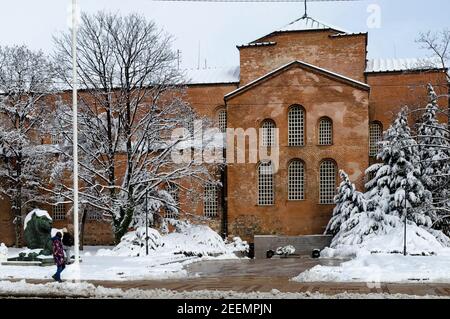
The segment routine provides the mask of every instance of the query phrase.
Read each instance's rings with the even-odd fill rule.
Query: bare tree
[[[176,205],[164,189],[170,182],[183,188],[183,180],[205,181],[210,179],[207,167],[193,160],[180,164],[172,163],[170,152],[188,137],[183,136],[175,141],[170,140],[172,130],[186,126],[197,117],[191,107],[182,100],[183,90],[179,84],[181,78],[176,67],[176,56],[171,49],[171,38],[158,29],[155,24],[138,15],[121,16],[113,14],[99,13],[94,15],[83,14],[79,32],[79,77],[84,91],[81,95],[79,120],[80,130],[80,155],[81,201],[112,217],[113,228],[116,240],[120,239],[130,226],[142,219],[142,208],[144,197],[148,196],[153,212],[164,206],[177,210]],[[68,79],[71,56],[69,34],[63,34],[55,39],[57,47],[56,58],[62,79]],[[68,141],[72,138],[65,129],[71,126],[70,108],[62,102],[58,114],[58,122]],[[67,158],[71,158],[70,149],[66,149]],[[70,185],[64,188],[70,192]]]
[[[447,112],[448,120],[448,128],[450,128],[450,73],[449,75],[448,70],[450,59],[450,29],[445,29],[439,32],[433,32],[429,31],[425,33],[421,33],[416,41],[420,44],[423,49],[429,50],[434,61],[436,61],[434,67],[438,67],[443,69],[447,69],[446,77],[447,79],[447,88],[448,108]]]
[[[51,146],[41,145],[41,134],[44,130],[43,122],[48,111],[49,96],[53,93],[53,85],[54,69],[46,56],[41,52],[34,52],[23,46],[15,46],[13,47],[0,47],[0,89],[1,93],[0,106],[0,192],[2,196],[10,201],[14,217],[16,241],[16,246],[21,245],[21,238],[24,208],[32,204],[45,201],[45,194],[41,191],[45,181],[46,172],[49,172],[49,154],[53,151]]]

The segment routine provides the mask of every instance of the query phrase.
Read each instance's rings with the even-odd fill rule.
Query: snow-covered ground
[[[302,273],[293,279],[294,281],[305,282],[365,282],[373,284],[379,283],[394,282],[410,283],[419,282],[450,283],[450,250],[448,255],[430,256],[404,256],[400,254],[380,254],[360,255],[354,259],[343,263],[339,266],[316,266]]]
[[[248,245],[237,238],[232,242],[224,242],[219,235],[206,226],[188,225],[178,232],[161,236],[156,230],[150,229],[149,255],[145,256],[145,228],[126,234],[119,245],[115,247],[87,247],[81,253],[82,261],[79,266],[68,265],[62,274],[63,280],[99,280],[114,281],[182,278],[188,275],[184,268],[187,264],[198,261],[216,259],[238,259],[236,252],[247,249]],[[0,269],[0,279],[50,279],[55,272],[55,266],[22,266],[2,265]],[[9,248],[8,253],[9,258],[16,256],[24,249]]]
[[[321,258],[354,258],[345,262],[338,266],[316,266],[302,273],[292,280],[302,282],[366,282],[370,284],[393,282],[407,283],[418,282],[450,283],[450,249],[443,246],[430,234],[417,226],[410,226],[407,232],[407,256],[403,256],[403,229],[397,229],[386,235],[375,237],[359,245],[339,246],[334,249],[327,248],[321,252]]]
[[[139,299],[421,299],[448,298],[429,295],[423,296],[419,296],[400,294],[384,294],[378,293],[370,294],[342,293],[334,295],[307,292],[303,293],[289,293],[281,292],[275,289],[270,292],[253,292],[245,293],[233,291],[202,290],[189,292],[185,291],[181,292],[162,289],[143,290],[137,289],[124,290],[115,288],[107,288],[86,283],[73,283],[67,282],[60,284],[56,283],[44,284],[31,284],[23,280],[19,282],[0,281],[0,297],[18,295],[30,297],[57,297],[64,296],[68,298],[116,298]]]
[[[82,261],[79,267],[72,265],[68,265],[62,275],[63,280],[119,280],[161,279],[186,277],[187,273],[183,268],[188,263],[200,260],[200,257],[186,257],[183,255],[175,255],[168,253],[156,255],[153,251],[149,256],[141,257],[105,256],[97,252],[107,249],[109,250],[114,247],[86,247],[81,254]],[[6,279],[21,278],[28,279],[50,279],[55,272],[55,266],[0,266],[0,279]],[[13,255],[21,250],[9,248],[9,256]]]

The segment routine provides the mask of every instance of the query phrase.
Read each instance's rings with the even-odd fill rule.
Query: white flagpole
[[[72,0],[72,40],[73,74],[73,147],[73,159],[74,163],[73,172],[73,211],[74,233],[75,265],[79,264],[79,237],[78,192],[78,128],[77,113],[78,106],[77,93],[78,89],[77,84],[77,28],[77,0]]]

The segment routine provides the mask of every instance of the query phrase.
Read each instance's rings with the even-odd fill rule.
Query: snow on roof
[[[284,26],[280,29],[275,31],[276,32],[300,31],[321,30],[326,30],[330,29],[338,31],[345,33],[352,33],[346,31],[341,28],[332,25],[327,23],[322,22],[316,19],[312,18],[308,16],[304,16]]]
[[[239,45],[238,44],[237,48],[248,47],[252,47],[269,46],[276,45],[276,42],[271,41],[269,42],[256,42],[247,44]]]
[[[187,69],[183,72],[186,80],[185,84],[189,85],[200,84],[215,84],[234,83],[238,83],[240,78],[240,66],[234,66],[232,67],[215,68],[197,69]]]
[[[439,68],[439,62],[435,59],[426,58],[422,59],[418,58],[399,58],[383,59],[377,58],[379,59],[372,59],[368,61],[366,71],[367,73],[386,72],[390,72],[414,70],[434,69]]]
[[[438,59],[422,58],[407,58],[405,59],[370,59],[367,64],[366,73],[389,72],[393,72],[413,70],[436,69],[440,68]],[[200,84],[223,84],[230,83],[237,84],[240,80],[240,66],[233,66],[231,67],[199,69],[188,69],[184,71],[185,78],[187,79],[185,84],[189,85]],[[266,43],[269,45],[271,42]]]

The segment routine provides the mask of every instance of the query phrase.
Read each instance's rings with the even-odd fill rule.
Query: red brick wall
[[[447,93],[447,87],[446,76],[444,72],[440,72],[388,73],[372,73],[367,75],[367,83],[371,86],[370,101],[370,111],[369,113],[370,121],[380,121],[383,125],[383,129],[387,129],[401,108],[407,105],[412,110],[419,108],[424,108],[427,104],[427,84],[431,82],[439,96]],[[444,96],[439,99],[439,104],[441,108],[447,108],[447,98]]]
[[[14,245],[15,241],[15,236],[13,224],[12,225],[13,218],[10,206],[7,200],[2,199],[0,202],[0,243],[4,243],[8,246]]]
[[[186,93],[185,98],[192,106],[197,113],[202,116],[205,116],[214,120],[216,120],[217,111],[225,106],[224,96],[239,87],[235,84],[218,84],[216,85],[196,85],[190,86],[186,89]]]
[[[286,32],[277,34],[258,40],[258,42],[269,41],[273,41],[277,43],[275,46],[252,47],[246,47],[240,48],[241,86],[272,71],[273,70],[294,60],[299,60],[343,75],[359,81],[364,82],[364,73],[366,66],[366,46],[367,34],[350,36],[334,37],[329,37],[336,32],[326,31],[310,31],[308,32]]]

